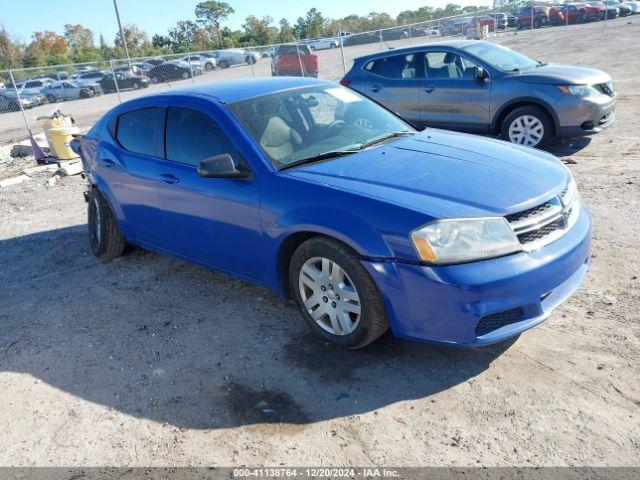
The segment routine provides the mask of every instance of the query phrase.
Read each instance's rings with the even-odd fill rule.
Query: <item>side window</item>
[[[365,66],[365,69],[373,73],[383,77],[392,79],[411,78],[415,78],[416,74],[415,63],[415,57],[412,53],[407,55],[398,55],[382,58],[371,62]]]
[[[159,150],[158,145],[164,119],[164,109],[159,107],[151,107],[132,111],[123,114],[119,116],[117,126],[116,137],[120,144],[127,150],[136,153],[154,156],[163,156]]]
[[[166,159],[195,166],[203,160],[218,155],[226,153],[232,155],[237,167],[240,163],[240,155],[226,135],[216,123],[208,116],[198,111],[184,108],[170,107],[167,114],[165,142],[166,148]]]
[[[444,52],[434,51],[425,53],[425,77],[428,79],[460,79],[462,78],[471,79],[475,78],[475,73],[476,65],[472,62],[460,56],[450,52]]]

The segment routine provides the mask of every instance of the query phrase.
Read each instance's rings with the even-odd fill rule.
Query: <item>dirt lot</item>
[[[0,190],[0,465],[314,465],[616,465],[638,465],[640,456],[640,291],[639,287],[640,212],[640,83],[635,60],[640,19],[622,20],[615,31],[591,25],[506,37],[500,41],[541,60],[595,65],[611,73],[620,93],[615,126],[590,141],[556,147],[575,175],[584,199],[591,205],[595,225],[592,270],[582,288],[545,323],[512,342],[476,350],[461,350],[397,341],[388,335],[368,348],[354,352],[337,350],[310,337],[295,308],[262,288],[153,253],[134,249],[113,263],[101,264],[88,251],[81,178],[68,177],[55,186],[45,186],[50,174],[37,175],[29,182]]]

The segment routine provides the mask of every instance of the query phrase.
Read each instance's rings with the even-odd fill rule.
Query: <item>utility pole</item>
[[[130,71],[132,69],[131,62],[129,55],[128,49],[123,31],[120,17],[117,2],[117,0],[113,0],[114,4],[115,11],[119,28],[120,35],[127,59],[128,65]]]

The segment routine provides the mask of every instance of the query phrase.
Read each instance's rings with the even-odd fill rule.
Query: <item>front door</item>
[[[207,111],[194,108],[169,107],[167,111],[165,139],[166,149],[165,159],[158,163],[158,208],[161,213],[161,248],[184,258],[216,268],[259,280],[262,276],[262,249],[261,245],[259,187],[257,179],[204,178],[198,175],[197,168],[201,160],[225,153],[231,154],[238,168],[248,168],[227,135]]]
[[[466,58],[451,52],[441,51],[429,51],[424,54],[424,77],[420,95],[420,115],[421,123],[428,126],[458,130],[484,133],[488,131],[490,121],[491,79],[487,78],[483,81],[477,81],[476,76],[477,66]]]

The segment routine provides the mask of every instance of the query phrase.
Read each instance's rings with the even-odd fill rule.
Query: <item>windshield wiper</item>
[[[536,66],[539,67],[543,67],[548,65],[547,63],[540,61],[538,61]]]
[[[292,168],[300,165],[312,163],[326,159],[338,157],[347,155],[355,153],[361,150],[359,146],[358,148],[346,149],[337,150],[329,151],[316,155],[308,157],[280,166],[278,170],[284,170]]]
[[[413,132],[407,130],[398,131],[392,132],[383,136],[373,139],[360,145],[359,149],[363,150],[370,147],[383,142],[390,139],[399,137],[407,135],[413,135]]]

